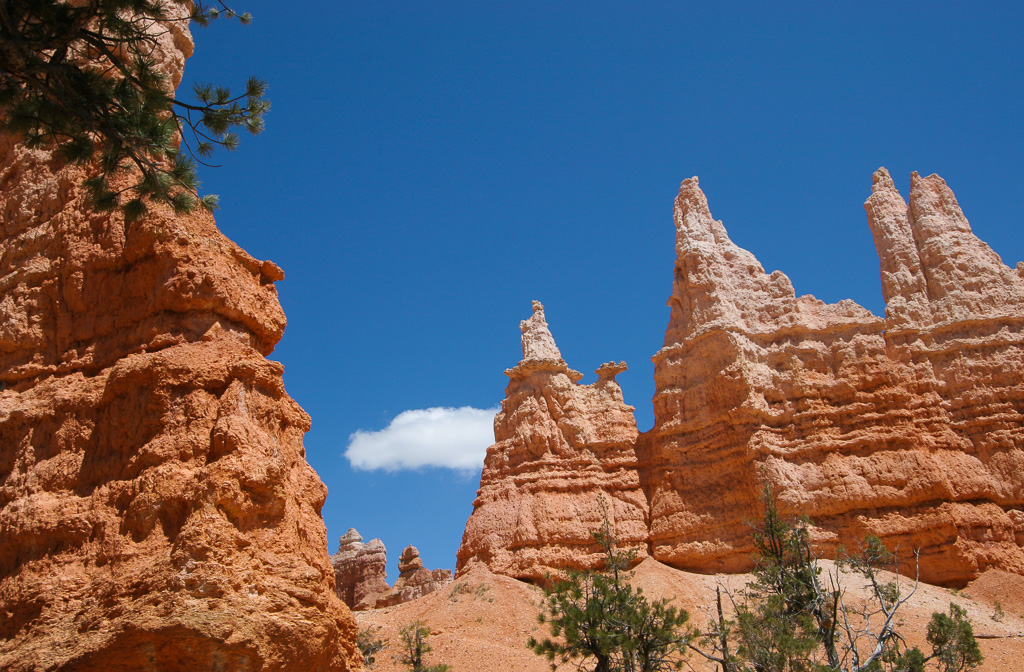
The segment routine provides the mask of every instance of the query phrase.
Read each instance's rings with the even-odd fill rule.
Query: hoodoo
[[[388,585],[386,548],[380,538],[363,543],[361,536],[353,527],[339,541],[339,550],[331,559],[335,574],[337,595],[351,608],[356,611],[397,605],[413,600],[440,589],[451,583],[452,574],[450,569],[439,569],[431,570],[424,567],[417,548],[411,545],[406,547],[400,557],[398,567],[400,574],[393,587]]]
[[[311,420],[284,390],[281,364],[267,360],[286,324],[273,283],[284,276],[273,262],[256,260],[222,235],[207,212],[178,217],[160,207],[130,226],[119,216],[94,212],[81,185],[89,168],[59,168],[52,154],[0,135],[0,228],[0,670],[118,671],[150,669],[259,670],[348,670],[357,665],[355,621],[336,595],[320,511],[327,491],[304,457],[303,438]],[[171,22],[155,55],[176,86],[193,43],[181,22]]]
[[[879,169],[865,207],[880,259],[886,316],[880,319],[849,299],[828,305],[810,296],[796,297],[790,280],[778,270],[768,275],[753,255],[731,242],[722,223],[713,219],[696,177],[683,181],[675,206],[677,260],[664,346],[655,354],[655,427],[632,441],[600,424],[574,444],[575,453],[593,456],[584,469],[561,468],[560,444],[522,419],[546,416],[553,389],[580,389],[550,360],[552,373],[525,387],[514,374],[496,424],[496,444],[488,450],[478,498],[459,552],[460,569],[481,561],[498,573],[535,579],[536,568],[591,564],[593,549],[585,544],[600,501],[617,502],[608,515],[622,538],[666,564],[695,572],[749,570],[752,545],[746,520],[757,519],[760,481],[772,481],[784,511],[811,516],[815,545],[826,554],[873,534],[905,553],[920,549],[922,578],[935,584],[962,584],[991,567],[1024,575],[1024,263],[1011,270],[972,231],[951,190],[940,177],[912,175],[909,204],[902,199],[887,171]],[[538,508],[542,519],[559,517],[558,533],[537,534]],[[522,484],[541,484],[553,501],[546,508],[536,505],[537,495]],[[615,474],[614,483],[636,485],[613,491],[595,473]],[[616,428],[630,425],[628,406],[618,407]],[[572,508],[560,503],[572,492]]]
[[[360,534],[353,527],[339,539],[339,550],[331,559],[336,581],[336,593],[352,610],[361,610],[375,607],[379,597],[390,590],[387,580],[387,560],[386,549],[381,539],[374,539],[364,543]]]
[[[625,404],[615,376],[626,368],[625,363],[607,363],[598,369],[599,380],[591,385],[580,385],[583,374],[570,368],[562,358],[546,322],[542,304],[534,300],[532,316],[521,323],[523,359],[505,374],[510,378],[502,408],[494,420],[496,444],[488,449],[479,492],[459,550],[457,572],[462,572],[475,562],[484,562],[496,573],[537,580],[567,564],[597,565],[602,557],[590,534],[607,517],[615,523],[620,541],[645,557],[647,533],[647,502],[639,481],[635,448],[637,430],[632,407]]]

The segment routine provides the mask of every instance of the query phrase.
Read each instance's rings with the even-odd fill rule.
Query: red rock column
[[[884,322],[849,300],[827,305],[809,296],[796,298],[787,277],[777,271],[767,276],[752,255],[734,245],[711,215],[695,178],[684,182],[676,202],[677,262],[665,347],[656,355],[655,428],[641,439],[650,451],[651,540],[655,559],[695,571],[735,571],[749,568],[750,532],[745,520],[758,517],[758,483],[763,476],[775,482],[783,510],[812,517],[816,544],[826,553],[839,544],[854,545],[868,532],[882,537],[890,547],[922,550],[922,577],[934,582],[962,583],[990,565],[1021,572],[1022,509],[1021,298],[1021,275],[1005,267],[988,247],[974,237],[952,194],[939,177],[913,177],[909,210],[884,169],[875,174],[873,193],[866,206],[880,256],[888,317]]]

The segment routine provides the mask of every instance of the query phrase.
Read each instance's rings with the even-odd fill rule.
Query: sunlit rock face
[[[424,566],[418,550],[415,546],[408,545],[403,551],[399,560],[398,567],[400,574],[394,585],[389,592],[379,598],[376,606],[379,608],[406,603],[447,587],[452,583],[452,573],[450,569],[438,569],[430,570]]]
[[[335,573],[337,595],[351,608],[356,611],[403,604],[448,586],[452,580],[452,572],[448,569],[431,570],[424,567],[417,548],[410,545],[403,550],[398,562],[399,576],[393,587],[388,585],[386,548],[380,538],[363,543],[361,535],[352,527],[339,541],[339,550],[331,559]]]
[[[361,610],[375,607],[380,596],[388,592],[390,588],[387,582],[387,563],[386,548],[380,539],[374,539],[364,543],[361,536],[354,528],[350,528],[347,533],[340,538],[338,552],[330,558],[334,570],[336,587],[335,591],[339,598],[354,610]]]
[[[534,301],[532,316],[521,323],[523,358],[516,367],[506,371],[510,380],[502,407],[495,419],[495,445],[488,449],[478,495],[458,553],[458,573],[468,569],[473,563],[482,562],[498,573],[539,580],[567,565],[597,566],[602,556],[590,533],[607,517],[614,521],[622,543],[637,550],[640,559],[646,556],[647,502],[640,484],[635,444],[638,433],[632,407],[625,404],[615,376],[626,368],[624,363],[607,363],[598,370],[598,382],[581,386],[582,374],[569,368],[561,356],[548,327],[541,303]]]
[[[284,391],[281,365],[266,359],[286,327],[274,284],[284,276],[274,263],[254,259],[218,231],[211,215],[200,212],[179,218],[160,208],[130,227],[117,215],[94,213],[80,184],[89,168],[59,168],[50,152],[25,148],[12,137],[0,137],[0,576],[0,670],[36,670],[348,670],[356,660],[354,619],[336,595],[320,511],[327,491],[306,460],[302,441],[311,419]],[[176,23],[162,38],[157,55],[175,85],[192,46],[188,32]]]
[[[761,482],[772,482],[785,512],[811,516],[815,542],[826,555],[874,533],[905,556],[920,549],[922,578],[935,583],[961,584],[991,566],[1024,574],[1024,265],[1012,270],[972,232],[951,191],[939,176],[912,176],[909,204],[900,196],[886,170],[878,170],[866,209],[880,259],[887,316],[880,319],[850,300],[828,305],[810,296],[796,297],[790,280],[778,270],[768,275],[754,256],[731,242],[722,223],[714,220],[696,177],[683,182],[675,206],[677,261],[664,347],[655,355],[655,428],[634,440],[632,452],[620,433],[599,434],[595,446],[612,436],[627,462],[598,458],[586,469],[564,474],[562,490],[591,503],[609,496],[589,475],[621,463],[617,482],[636,484],[635,510],[620,525],[617,508],[611,516],[621,537],[664,563],[692,571],[743,571],[751,568],[750,520],[758,518]],[[594,560],[589,548],[539,538],[513,511],[536,509],[531,491],[519,484],[548,481],[557,454],[546,432],[523,420],[534,398],[544,398],[567,383],[552,384],[553,376],[538,381],[526,398],[512,380],[496,428],[497,443],[488,452],[480,493],[460,550],[460,569],[478,560],[512,576],[533,576],[506,559],[529,555],[534,566],[586,565]],[[591,508],[566,526],[576,540],[597,526]],[[534,446],[530,461],[518,459],[526,446]],[[635,521],[646,521],[646,536],[636,529]],[[492,505],[503,491],[505,509]]]
[[[934,582],[962,582],[990,566],[1024,572],[1020,540],[1024,492],[1021,360],[1024,287],[1021,277],[973,235],[951,191],[939,177],[912,176],[909,207],[884,169],[877,172],[866,208],[880,258],[887,317],[881,320],[850,301],[828,306],[808,296],[796,298],[789,280],[778,271],[768,276],[752,256],[729,241],[721,224],[712,218],[695,179],[684,182],[676,206],[678,260],[665,347],[656,355],[655,427],[651,433],[651,539],[655,557],[680,567],[730,571],[749,568],[749,529],[743,518],[756,518],[760,474],[775,483],[786,510],[811,516],[820,546],[853,545],[869,532],[907,553],[921,548],[922,576]]]

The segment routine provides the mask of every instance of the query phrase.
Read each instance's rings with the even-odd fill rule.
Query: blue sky
[[[273,357],[284,363],[287,390],[313,417],[306,453],[331,492],[323,511],[332,552],[348,526],[386,542],[392,579],[403,546],[418,545],[428,567],[451,567],[478,483],[479,472],[438,468],[356,470],[344,456],[352,433],[382,431],[402,412],[441,407],[493,408],[501,401],[507,380],[502,372],[520,359],[518,322],[529,316],[531,299],[543,300],[555,338],[570,366],[589,374],[604,361],[625,359],[631,368],[618,378],[643,430],[652,424],[653,369],[649,358],[662,345],[673,266],[672,202],[682,179],[696,175],[734,241],[791,278],[797,290],[831,302],[850,297],[879,315],[883,312],[877,260],[862,208],[876,167],[887,166],[905,196],[911,170],[942,175],[955,191],[976,233],[1012,265],[1024,258],[1020,205],[1024,172],[1024,3],[947,3],[405,2],[239,2],[255,19],[247,28],[223,20],[193,32],[198,44],[185,78],[240,87],[250,73],[267,80],[272,107],[264,134],[221,158],[223,168],[203,170],[204,191],[221,195],[220,229],[257,257],[274,259],[288,274],[277,286],[290,325]]]

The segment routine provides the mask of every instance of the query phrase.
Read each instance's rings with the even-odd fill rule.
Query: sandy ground
[[[398,629],[419,619],[432,630],[428,641],[433,648],[426,661],[451,664],[453,672],[545,672],[551,669],[546,661],[525,647],[529,635],[541,637],[548,633],[536,620],[543,592],[537,587],[477,568],[444,589],[404,605],[355,613],[360,628],[378,627],[378,637],[387,641],[389,647],[377,654],[373,672],[398,672],[407,669],[395,660],[399,642]],[[1024,577],[991,570],[960,592],[921,583],[911,601],[900,611],[901,632],[925,651],[929,650],[924,640],[926,626],[934,611],[947,611],[951,601],[967,609],[986,660],[981,669],[992,672],[1024,672]],[[654,598],[668,597],[691,614],[691,622],[699,627],[706,624],[717,586],[735,593],[750,579],[749,575],[701,575],[678,571],[648,558],[630,573],[630,583]],[[842,575],[848,601],[852,603],[868,594],[859,577]],[[711,669],[692,654],[688,659],[688,668],[695,670]],[[823,573],[836,570],[832,562],[821,562]],[[571,670],[575,666],[563,666],[560,670]],[[995,609],[998,600],[1003,614]]]

